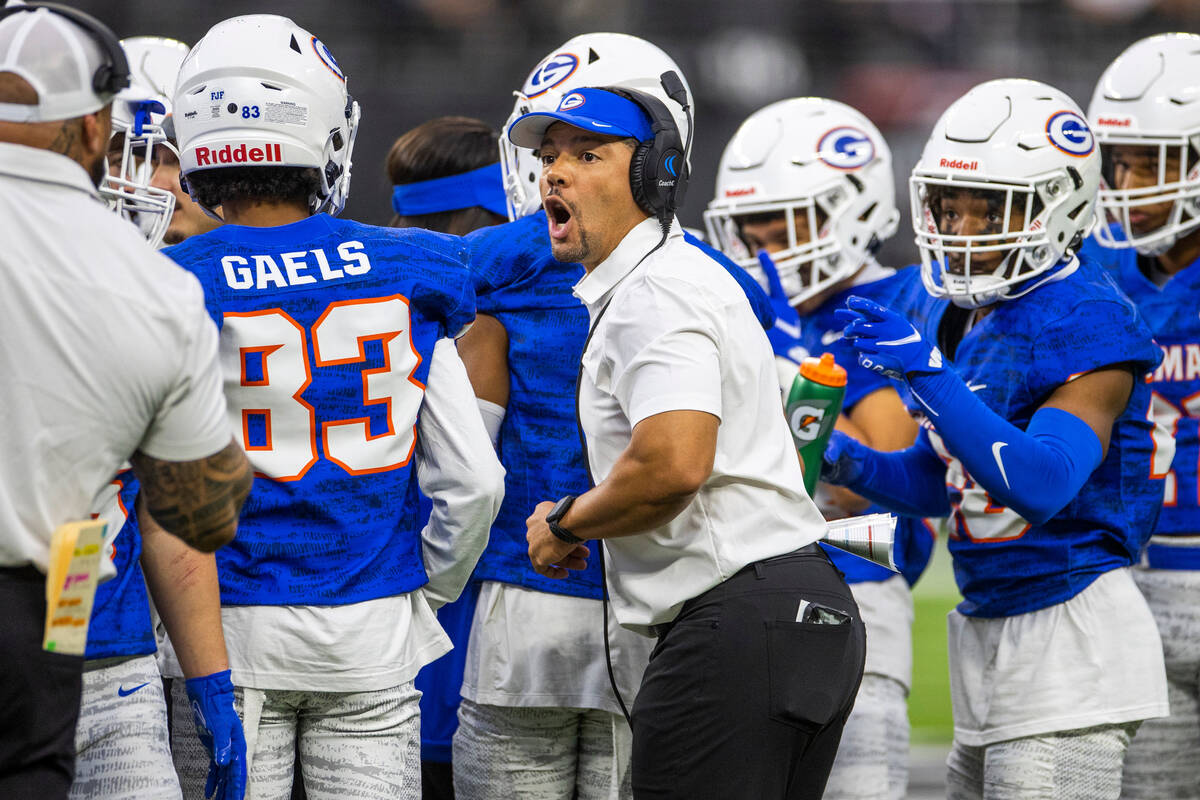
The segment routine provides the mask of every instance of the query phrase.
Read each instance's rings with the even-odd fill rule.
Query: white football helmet
[[[1065,277],[1079,263],[1070,256],[1092,226],[1101,168],[1096,140],[1078,106],[1064,93],[1038,81],[1006,79],[981,83],[951,105],[936,124],[910,179],[912,222],[922,259],[922,278],[931,296],[948,297],[958,306],[973,308],[1020,296],[1049,281]],[[988,215],[996,218],[993,229],[974,233],[941,233],[938,226],[943,199],[961,192],[988,200]]]
[[[518,117],[531,112],[553,112],[564,95],[578,88],[616,86],[646,92],[663,101],[676,121],[682,140],[688,141],[689,114],[694,121],[695,113],[693,94],[683,73],[675,62],[657,46],[635,36],[616,33],[589,33],[572,38],[539,62],[516,95],[513,112],[502,128],[499,145],[509,218],[515,220],[535,212],[541,207],[539,184],[542,166],[532,150],[516,147],[507,138],[508,128]],[[661,84],[661,74],[675,70],[683,83],[692,107],[687,115],[678,103],[668,98]]]
[[[112,104],[112,135],[121,142],[122,149],[119,163],[110,163],[110,169],[98,190],[118,214],[137,225],[153,247],[160,244],[173,214],[176,199],[170,191],[150,185],[154,167],[154,151],[161,145],[178,154],[163,124],[171,111],[171,100],[180,66],[189,50],[186,44],[170,38],[143,36],[121,40],[130,68],[130,85],[117,94]]]
[[[719,165],[714,198],[704,216],[710,238],[716,246],[766,286],[766,277],[757,258],[741,237],[739,216],[778,213],[785,216],[790,246],[771,256],[790,304],[797,305],[856,273],[877,246],[897,231],[899,216],[895,201],[890,149],[876,127],[856,109],[833,100],[811,97],[787,99],[767,106],[746,119],[726,147]],[[811,239],[802,243],[796,241],[795,218],[802,213],[807,221]]]
[[[1095,235],[1104,246],[1118,248],[1133,247],[1145,255],[1158,255],[1170,249],[1179,238],[1200,227],[1200,36],[1181,32],[1151,36],[1130,46],[1104,72],[1096,88],[1087,115],[1102,149],[1117,145],[1148,146],[1157,149],[1158,178],[1154,185],[1123,191],[1111,185],[1112,173],[1106,168],[1099,195],[1099,206],[1111,219],[1119,223],[1125,238],[1120,238],[1102,224]],[[1172,201],[1173,205],[1165,225],[1138,235],[1130,223],[1130,213],[1139,207]],[[1167,174],[1168,156],[1176,156],[1179,164],[1178,173]],[[1109,153],[1104,152],[1106,166]]]
[[[216,24],[192,50],[182,65],[175,95],[174,123],[178,139],[181,169],[184,175],[200,170],[233,166],[257,166],[317,168],[322,185],[310,199],[311,212],[337,214],[344,208],[350,182],[351,158],[360,116],[359,106],[347,93],[345,76],[325,44],[286,17],[264,14],[235,17]]]

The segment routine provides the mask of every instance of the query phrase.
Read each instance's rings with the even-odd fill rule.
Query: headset
[[[639,143],[632,157],[630,167],[630,183],[633,196],[639,207],[657,218],[666,232],[674,212],[683,202],[689,176],[687,157],[691,145],[693,124],[686,90],[676,71],[667,71],[660,76],[661,84],[667,95],[681,106],[687,119],[688,128],[687,141],[683,142],[674,119],[664,103],[648,93],[616,86],[597,87],[627,99],[639,106],[651,120],[654,139]]]
[[[116,36],[108,27],[93,17],[79,10],[55,3],[30,3],[22,5],[13,5],[0,8],[0,20],[17,13],[44,9],[63,17],[85,30],[99,46],[106,57],[107,61],[99,66],[93,75],[91,88],[98,96],[115,95],[130,84],[130,71],[124,50]]]

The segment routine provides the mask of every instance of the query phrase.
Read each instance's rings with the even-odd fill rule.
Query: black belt
[[[46,578],[45,574],[30,564],[26,564],[21,566],[7,567],[0,567],[0,580],[5,580],[31,582],[45,582]]]
[[[661,639],[673,628],[679,616],[687,605],[703,597],[726,583],[752,571],[761,572],[762,568],[774,562],[789,560],[796,557],[807,557],[817,555],[824,557],[824,552],[818,544],[814,542],[791,552],[759,560],[748,564],[716,586],[697,596],[685,602],[675,620],[648,626],[657,639]]]

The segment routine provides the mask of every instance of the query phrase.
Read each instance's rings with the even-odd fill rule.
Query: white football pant
[[[632,796],[630,769],[631,733],[623,717],[602,710],[482,705],[463,698],[459,711],[459,726],[453,738],[454,789],[458,800],[615,800],[629,800]]]
[[[179,800],[182,794],[173,769],[168,739],[167,712],[160,673],[154,655],[145,655],[99,669],[84,669],[80,714],[76,732],[76,775],[70,791],[70,800]]]

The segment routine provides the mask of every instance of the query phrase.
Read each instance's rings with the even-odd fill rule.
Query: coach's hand
[[[243,800],[247,785],[246,746],[242,724],[234,706],[234,688],[230,679],[230,670],[187,680],[186,687],[198,735],[210,756],[210,765],[205,788],[205,797],[217,800]]]
[[[567,577],[569,570],[581,570],[586,568],[590,551],[585,545],[568,543],[561,540],[553,534],[545,520],[556,503],[545,501],[536,506],[535,510],[527,519],[527,539],[531,563],[536,572],[550,578],[559,579]]]

